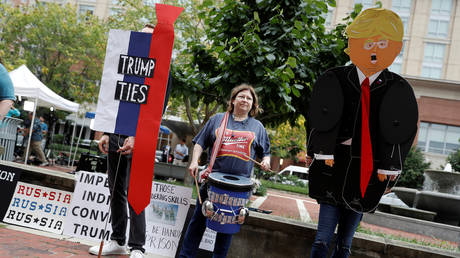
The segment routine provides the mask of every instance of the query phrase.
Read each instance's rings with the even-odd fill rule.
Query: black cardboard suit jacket
[[[414,139],[417,129],[418,112],[415,97],[412,89],[408,82],[398,75],[385,69],[370,86],[370,104],[369,127],[373,151],[374,169],[363,199],[361,195],[360,184],[361,130],[361,89],[356,68],[354,65],[332,68],[324,73],[316,82],[313,91],[308,125],[309,133],[308,152],[311,157],[315,154],[334,155],[334,167],[326,166],[322,160],[315,160],[312,164],[309,171],[309,188],[310,196],[321,202],[337,205],[344,205],[360,212],[374,211],[383,193],[392,183],[387,180],[380,182],[377,177],[377,169],[394,170],[400,170]],[[352,145],[341,144],[351,138]],[[331,102],[331,96],[341,96],[333,97]]]

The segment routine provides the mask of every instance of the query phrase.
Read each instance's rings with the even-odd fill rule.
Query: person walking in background
[[[39,118],[40,119],[40,123],[42,130],[43,139],[41,145],[42,150],[43,150],[44,152],[47,139],[48,131],[48,125],[45,123],[45,119],[42,114]]]
[[[23,132],[23,134],[24,138],[28,138],[29,133],[32,133],[31,138],[29,152],[29,157],[32,152],[36,155],[38,159],[41,163],[38,165],[43,166],[47,166],[49,165],[46,159],[42,148],[41,145],[43,138],[43,136],[41,124],[40,120],[36,117],[32,122],[33,113],[29,111],[28,116],[29,120],[28,120],[23,124],[25,124],[25,128],[19,130]],[[25,160],[26,154],[24,151],[22,159]]]
[[[186,166],[188,161],[189,160],[184,160],[184,158],[188,157],[188,147],[185,145],[186,141],[184,138],[182,138],[179,144],[176,145],[174,152],[174,158],[173,165]]]

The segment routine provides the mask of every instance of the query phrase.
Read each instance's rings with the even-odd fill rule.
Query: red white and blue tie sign
[[[152,35],[151,33],[136,32],[132,31],[110,30],[109,35],[103,73],[94,125],[94,130],[131,136],[135,136],[140,113],[141,106],[147,102],[149,95],[150,85],[146,85],[146,78],[152,78],[154,75],[156,59],[148,57]]]
[[[128,201],[138,215],[149,203],[153,176],[154,162],[158,133],[160,127],[164,101],[166,91],[174,37],[174,29],[173,24],[183,10],[182,8],[161,4],[155,4],[157,23],[155,27],[153,34],[129,31],[111,30],[109,36],[94,126],[94,130],[130,136],[136,136],[133,155],[128,195]]]

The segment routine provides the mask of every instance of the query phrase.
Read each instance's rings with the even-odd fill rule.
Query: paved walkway
[[[64,236],[16,226],[0,224],[0,257],[96,257],[89,254],[87,248],[98,243],[77,239],[65,237]],[[255,208],[267,210],[273,210],[272,215],[294,219],[309,223],[317,223],[319,212],[319,206],[316,201],[304,195],[290,193],[269,189],[266,197],[253,196],[251,205]],[[444,241],[427,236],[414,234],[373,225],[362,222],[361,228],[370,230],[374,232],[379,232],[412,240],[436,244],[452,248],[457,248],[459,244],[452,242]],[[64,172],[70,172],[75,169],[62,166],[52,166],[47,168]],[[148,255],[148,257],[159,257],[152,255]]]
[[[272,214],[278,216],[300,220],[304,222],[310,222],[317,223],[319,214],[319,206],[315,200],[308,197],[308,196],[269,189],[266,197],[261,197],[253,196],[251,204],[252,207],[264,210],[273,210]],[[410,240],[416,240],[419,242],[432,243],[441,246],[452,248],[458,248],[458,243],[438,239],[428,236],[416,234],[369,224],[361,221],[360,226],[363,229],[378,233],[382,233]]]

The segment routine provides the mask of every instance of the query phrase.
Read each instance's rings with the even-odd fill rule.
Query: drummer
[[[262,169],[266,170],[270,169],[270,142],[266,131],[262,123],[254,118],[260,111],[258,103],[258,98],[252,86],[246,84],[242,84],[232,89],[230,98],[227,109],[229,115],[223,136],[222,144],[215,148],[219,148],[215,157],[215,161],[212,161],[212,153],[217,131],[225,117],[225,113],[219,113],[212,117],[193,140],[195,144],[189,169],[190,174],[195,177],[198,172],[198,160],[203,150],[209,148],[209,154],[212,172],[219,172],[247,177],[250,177],[254,164],[249,158],[255,159],[257,157],[262,159],[261,164]],[[206,218],[202,213],[201,205],[197,199],[196,207],[186,232],[180,253],[180,257],[195,257],[202,237],[206,227]],[[229,248],[231,243],[232,234],[217,233],[213,257],[226,257]],[[206,201],[208,185],[206,183],[201,186],[200,193],[201,199]],[[203,173],[199,178],[207,178],[208,173]]]

